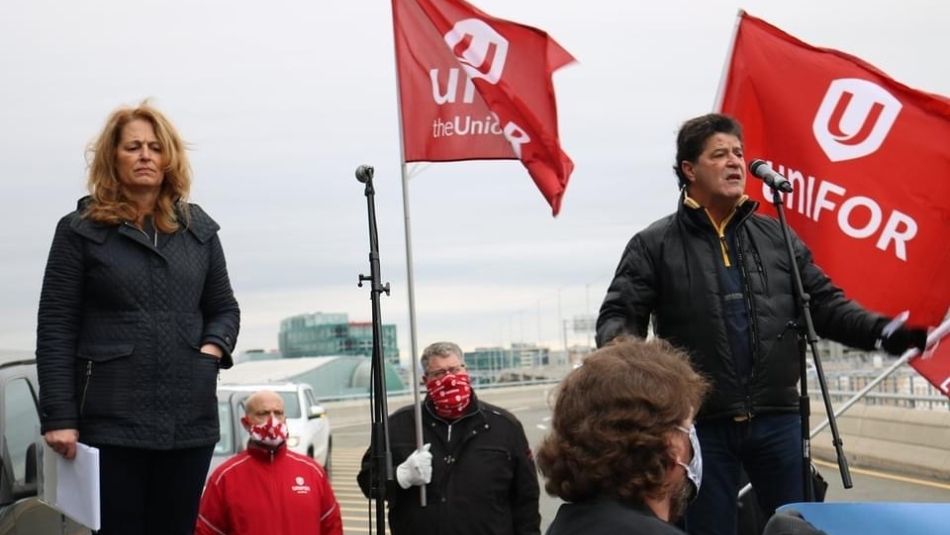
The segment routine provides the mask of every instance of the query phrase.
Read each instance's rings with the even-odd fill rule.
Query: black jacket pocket
[[[128,395],[130,382],[132,378],[132,363],[129,358],[134,352],[134,344],[127,343],[123,344],[83,344],[77,350],[77,378],[79,382],[79,416],[84,419],[119,418],[130,406]]]
[[[134,350],[134,344],[129,343],[127,344],[90,344],[80,346],[77,351],[77,357],[83,359],[95,362],[104,362],[131,355]]]

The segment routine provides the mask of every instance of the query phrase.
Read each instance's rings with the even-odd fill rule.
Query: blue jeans
[[[689,535],[735,535],[737,528],[737,496],[739,488],[740,466],[744,468],[755,490],[760,506],[769,517],[779,505],[804,501],[802,478],[802,449],[800,416],[796,413],[757,415],[747,421],[737,422],[729,418],[697,422],[696,427],[703,458],[703,477],[699,494],[687,510],[686,527]]]

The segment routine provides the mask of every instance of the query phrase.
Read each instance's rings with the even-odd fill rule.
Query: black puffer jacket
[[[651,313],[656,335],[689,352],[694,367],[713,381],[713,390],[700,412],[700,418],[797,411],[799,361],[803,348],[789,322],[800,320],[784,238],[777,220],[754,214],[758,204],[749,200],[740,204],[731,224],[735,225],[738,250],[732,256],[739,266],[743,281],[746,307],[751,327],[753,368],[751,378],[739,378],[724,321],[719,272],[723,263],[719,237],[704,210],[686,200],[677,212],[656,222],[630,239],[603,303],[597,323],[597,341],[599,346],[624,333],[645,337]],[[868,312],[847,298],[813,262],[808,248],[793,234],[793,246],[806,291],[811,297],[811,309],[817,335],[862,349],[872,350],[886,319]]]
[[[677,535],[684,535],[684,532],[673,525],[659,519],[649,507],[642,503],[623,503],[617,500],[605,497],[560,505],[555,518],[547,531],[546,535]]]
[[[536,535],[540,534],[539,488],[535,466],[524,431],[519,421],[507,411],[477,400],[474,394],[467,413],[451,424],[435,416],[428,401],[423,406],[423,442],[431,444],[432,464],[432,481],[427,487],[427,507],[420,507],[419,487],[413,486],[406,491],[394,483],[388,486],[389,526],[393,535]],[[395,411],[389,418],[393,468],[397,467],[416,449],[414,427],[413,406],[407,406]],[[357,481],[365,495],[371,497],[371,451],[367,449]]]
[[[78,210],[63,217],[57,225],[46,268],[38,313],[37,349],[42,431],[78,428],[81,442],[153,449],[173,449],[214,444],[219,439],[216,397],[217,359],[198,350],[203,343],[215,343],[225,351],[221,366],[231,366],[231,355],[239,330],[239,309],[230,285],[216,223],[196,205],[190,205],[190,223],[173,234],[158,234],[157,245],[140,229],[127,224],[119,226],[101,224],[79,216],[88,198],[82,199]]]

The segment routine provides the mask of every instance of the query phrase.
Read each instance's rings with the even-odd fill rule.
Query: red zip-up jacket
[[[310,458],[290,451],[283,444],[276,450],[268,450],[250,443],[248,449],[227,460],[212,473],[202,496],[195,535],[228,535],[287,534],[341,535],[343,530],[340,510],[326,473],[320,465]]]

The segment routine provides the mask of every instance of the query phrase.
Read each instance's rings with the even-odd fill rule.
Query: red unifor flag
[[[520,159],[557,216],[573,162],[560,148],[555,100],[550,74],[575,59],[543,31],[489,16],[461,0],[393,0],[397,69],[399,78],[405,161],[454,161],[478,159]]]
[[[950,99],[906,87],[864,61],[842,52],[808,45],[761,20],[741,13],[721,92],[721,112],[734,116],[743,124],[746,160],[762,158],[792,182],[795,191],[784,198],[789,223],[812,251],[817,262],[846,293],[866,307],[890,315],[909,309],[911,322],[922,326],[939,324],[950,306],[950,239]],[[766,212],[774,215],[771,193],[764,183],[754,182],[747,189],[751,196],[765,203]]]
[[[909,364],[914,368],[944,394],[950,397],[950,321],[949,319],[928,336],[928,347],[923,353],[911,359]]]

